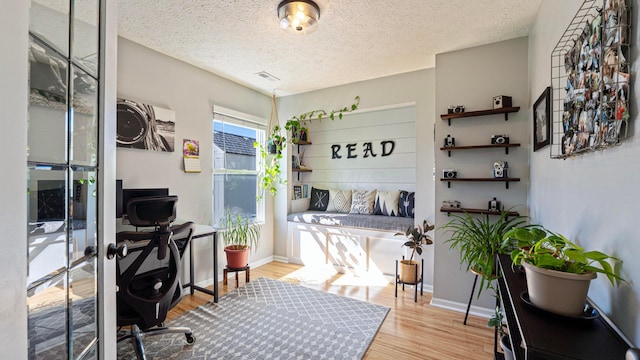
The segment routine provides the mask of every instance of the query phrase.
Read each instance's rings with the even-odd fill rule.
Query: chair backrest
[[[147,197],[134,198],[126,204],[128,217],[131,225],[139,227],[155,227],[155,231],[160,235],[160,240],[161,244],[158,249],[157,254],[157,259],[162,260],[166,255],[166,251],[170,235],[170,224],[175,220],[178,196],[153,196]]]
[[[183,249],[188,245],[195,230],[195,225],[191,222],[165,229],[156,227],[154,231],[125,231],[117,233],[117,243],[126,242],[129,253],[124,257],[117,259],[116,266],[118,325],[122,326],[135,324],[143,330],[156,326],[164,321],[168,312],[178,301],[183,293],[180,284],[181,260],[181,252],[172,237],[179,238]],[[160,257],[159,255],[163,248],[166,256]]]

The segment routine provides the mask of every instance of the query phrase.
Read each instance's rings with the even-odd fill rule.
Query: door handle
[[[128,248],[127,248],[126,244],[123,243],[119,245],[117,245],[114,243],[110,243],[108,246],[107,251],[107,255],[106,255],[108,259],[113,259],[116,255],[120,258],[122,258],[126,256],[128,252]]]

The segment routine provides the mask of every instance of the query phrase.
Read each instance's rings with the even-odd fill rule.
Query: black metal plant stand
[[[401,284],[402,286],[402,290],[404,293],[405,285],[414,285],[414,302],[417,302],[417,296],[418,284],[420,284],[420,295],[423,296],[423,285],[424,263],[424,259],[421,259],[420,277],[418,275],[418,271],[417,264],[413,265],[415,273],[415,279],[417,279],[415,283],[408,283],[401,281],[399,274],[398,267],[399,262],[396,260],[395,284],[395,298],[398,294],[398,285]],[[404,260],[404,255],[401,259]]]

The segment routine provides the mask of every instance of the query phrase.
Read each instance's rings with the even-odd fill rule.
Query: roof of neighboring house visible
[[[253,146],[255,139],[238,135],[214,131],[214,145],[222,150],[224,150],[228,153],[239,154],[244,155],[255,156],[256,150]]]

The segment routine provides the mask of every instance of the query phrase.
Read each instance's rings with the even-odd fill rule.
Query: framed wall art
[[[175,130],[175,112],[171,110],[128,99],[117,98],[117,121],[116,146],[121,147],[148,150],[170,152],[174,152]]]
[[[547,87],[534,104],[533,109],[533,141],[534,151],[541,149],[550,144],[550,134],[551,102],[551,88]]]

